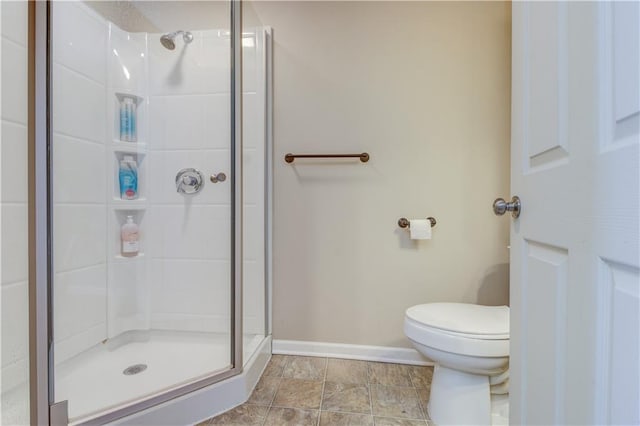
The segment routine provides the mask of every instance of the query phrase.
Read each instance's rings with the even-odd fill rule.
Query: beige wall
[[[510,7],[508,3],[405,2],[257,2],[252,7],[260,21],[274,28],[274,103],[275,123],[274,264],[273,338],[393,346],[409,346],[402,329],[404,310],[414,304],[445,301],[503,304],[508,302],[508,217],[494,217],[490,207],[496,196],[509,196],[510,72]],[[359,152],[368,151],[372,160],[364,165],[356,161],[302,161],[289,165],[282,160],[285,153]],[[431,241],[412,242],[396,223],[401,216],[412,218],[435,217],[438,221]]]

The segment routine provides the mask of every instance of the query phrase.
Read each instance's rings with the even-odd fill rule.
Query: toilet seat
[[[486,306],[457,303],[434,303],[414,306],[406,310],[405,321],[405,333],[409,339],[421,344],[428,342],[428,346],[441,351],[464,355],[480,357],[505,357],[509,355],[509,308],[505,306]]]
[[[509,339],[509,306],[489,306],[461,303],[430,303],[411,307],[405,312],[408,317],[418,322],[437,329],[462,335],[467,335],[471,338],[492,339]]]

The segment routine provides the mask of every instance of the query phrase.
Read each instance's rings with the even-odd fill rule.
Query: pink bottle
[[[139,229],[138,225],[134,223],[133,216],[127,216],[127,220],[125,224],[121,226],[121,237],[122,247],[121,252],[122,256],[127,257],[134,257],[138,255],[139,249]]]

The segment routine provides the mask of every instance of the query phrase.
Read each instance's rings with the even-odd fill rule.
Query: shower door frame
[[[53,343],[53,322],[52,201],[51,171],[52,167],[51,144],[52,140],[51,131],[52,98],[51,83],[51,0],[29,2],[29,84],[29,129],[28,139],[29,219],[29,332],[30,414],[31,424],[68,424],[67,401],[55,402]],[[231,261],[230,300],[231,324],[230,337],[231,343],[230,368],[164,393],[87,420],[87,424],[104,424],[136,413],[240,374],[243,368],[242,279],[243,254],[242,250],[243,216],[242,177],[242,0],[230,0],[230,119],[231,185]]]

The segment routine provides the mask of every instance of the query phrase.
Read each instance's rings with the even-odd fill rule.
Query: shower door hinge
[[[64,400],[50,405],[49,416],[49,424],[52,426],[66,426],[69,424],[68,411],[68,400]]]

